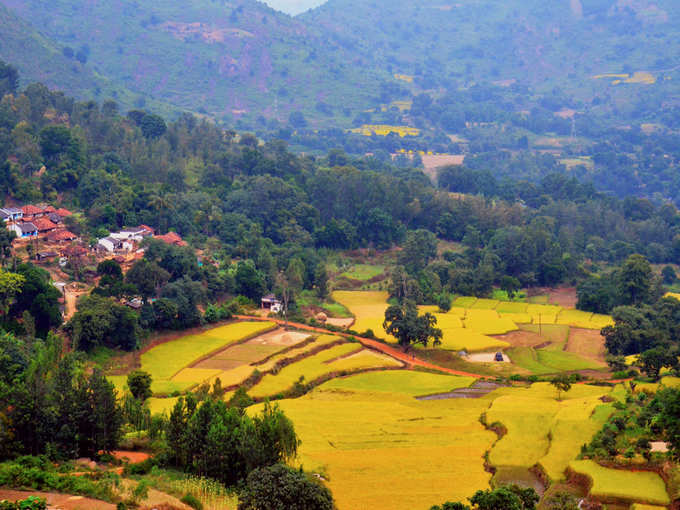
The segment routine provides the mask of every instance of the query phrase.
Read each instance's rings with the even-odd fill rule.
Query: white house
[[[38,229],[33,223],[27,222],[29,223],[19,223],[11,224],[8,229],[15,232],[18,238],[37,237],[38,233]]]
[[[12,222],[17,221],[23,218],[23,212],[21,209],[10,207],[5,208],[0,208],[0,219],[6,222]]]
[[[110,236],[105,238],[100,239],[97,244],[97,249],[112,253],[120,251],[124,251],[128,252],[132,250],[133,246],[132,242],[119,239]]]
[[[150,227],[140,226],[141,227],[127,228],[115,233],[111,233],[109,237],[116,239],[123,240],[129,240],[137,242],[141,242],[145,237],[149,237],[153,235],[153,231],[148,228]]]

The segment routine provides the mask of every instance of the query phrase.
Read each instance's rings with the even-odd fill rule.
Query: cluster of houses
[[[174,232],[170,232],[164,235],[155,236],[155,232],[153,228],[145,225],[140,225],[139,227],[131,228],[126,228],[118,232],[112,233],[108,236],[98,240],[96,248],[98,252],[111,254],[114,253],[128,253],[137,249],[137,245],[146,238],[153,237],[168,244],[179,246],[186,246],[187,244],[179,235]]]
[[[58,209],[52,206],[27,205],[20,208],[10,207],[0,208],[0,218],[5,224],[8,230],[15,232],[18,239],[43,238],[52,243],[62,243],[75,241],[79,238],[67,229],[63,222],[65,218],[72,215],[72,211],[62,208]]]
[[[67,229],[63,220],[74,213],[64,208],[57,208],[47,205],[34,205],[30,204],[19,208],[15,207],[0,208],[0,218],[5,224],[7,229],[16,233],[17,238],[23,240],[38,239],[52,245],[66,245],[59,250],[65,258],[86,254],[89,250],[80,243],[73,242],[80,241],[79,237]],[[127,228],[98,240],[93,251],[105,257],[112,254],[119,255],[136,251],[140,242],[149,237],[153,237],[172,245],[183,246],[188,245],[179,235],[173,232],[163,235],[155,236],[154,228],[144,225],[138,227]],[[57,253],[53,251],[46,251],[35,254],[38,260],[48,259],[56,257]]]

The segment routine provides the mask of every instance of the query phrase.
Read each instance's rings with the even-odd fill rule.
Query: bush
[[[43,510],[47,509],[46,502],[44,499],[32,496],[26,499],[26,500],[14,502],[6,501],[7,500],[0,501],[0,510]]]
[[[196,510],[203,510],[203,504],[195,497],[191,493],[187,493],[179,500],[183,503],[191,507]]]

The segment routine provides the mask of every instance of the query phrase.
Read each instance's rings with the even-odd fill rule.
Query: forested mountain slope
[[[396,73],[415,76],[427,89],[455,79],[461,83],[516,80],[529,85],[555,85],[569,89],[588,88],[583,81],[600,74],[642,71],[666,71],[673,68],[678,49],[669,44],[677,30],[680,13],[680,5],[669,0],[560,0],[546,3],[539,0],[506,1],[494,0],[447,2],[427,0],[421,2],[376,0],[331,0],[322,6],[302,15],[301,19],[336,35],[345,44],[360,53],[373,55],[377,62]]]
[[[83,3],[70,0],[0,0],[42,35],[32,38],[51,47],[56,59],[39,66],[33,51],[9,47],[5,41],[20,25],[9,12],[0,25],[0,58],[19,65],[24,76],[49,80],[50,69],[66,69],[58,84],[71,93],[86,88],[103,99],[109,96],[89,75],[79,82],[68,77],[89,67],[121,88],[135,91],[137,106],[149,106],[152,98],[185,110],[207,114],[219,120],[245,119],[248,126],[274,130],[300,110],[310,122],[310,127],[347,127],[361,112],[426,92],[436,98],[447,91],[466,90],[479,84],[496,84],[521,95],[521,101],[512,104],[512,94],[507,97],[506,111],[528,110],[547,92],[557,91],[570,99],[551,106],[579,109],[579,102],[607,103],[611,110],[636,107],[640,93],[662,95],[667,103],[676,100],[678,47],[674,44],[680,27],[680,6],[670,0],[563,0],[547,3],[537,0],[464,0],[453,3],[437,1],[333,0],[294,19],[254,0],[191,0],[178,4],[159,0]],[[305,122],[290,122],[297,129]],[[30,27],[18,32],[31,33]]]
[[[244,115],[287,118],[291,111],[313,107],[319,103],[359,108],[367,103],[370,91],[376,88],[368,61],[357,61],[352,54],[303,23],[252,0],[233,2],[194,0],[179,3],[156,0],[141,2],[130,1],[85,3],[68,0],[49,2],[38,0],[3,0],[3,3],[61,45],[77,51],[84,49],[93,68],[98,72],[131,89],[182,108],[214,115],[217,119],[238,117]],[[350,83],[354,89],[350,92],[345,89]]]

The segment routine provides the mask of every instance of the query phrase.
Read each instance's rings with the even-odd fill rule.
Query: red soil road
[[[303,324],[283,321],[283,320],[253,316],[236,315],[235,318],[243,320],[265,321],[274,322],[282,326],[288,326],[297,329],[327,334],[331,334],[347,338],[352,337],[356,338],[362,345],[379,351],[407,364],[405,365],[417,366],[450,374],[459,376],[470,377],[478,379],[487,379],[492,377],[484,375],[470,373],[451,369],[443,367],[420,360],[413,355],[406,354],[402,351],[372,339],[365,338],[340,332],[331,332],[327,330]]]
[[[36,496],[45,499],[48,504],[48,509],[71,510],[116,510],[116,505],[102,501],[78,496],[44,492],[7,490],[0,490],[0,500],[5,499],[11,501],[23,500],[31,496]]]

